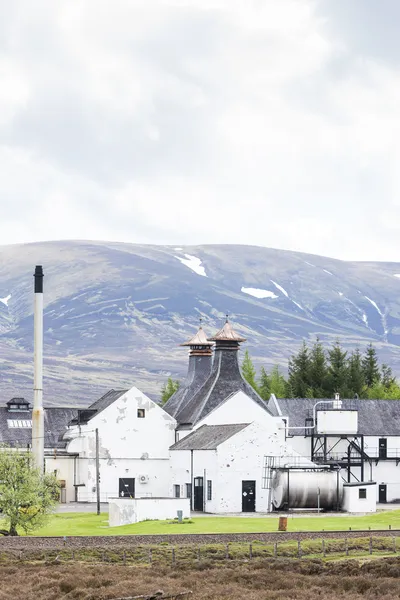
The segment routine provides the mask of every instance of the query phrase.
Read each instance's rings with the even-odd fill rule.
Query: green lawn
[[[90,513],[65,513],[53,515],[47,525],[34,534],[41,536],[105,535],[148,534],[209,533],[256,533],[277,531],[278,525],[278,517],[255,518],[247,517],[199,517],[193,519],[193,523],[187,524],[170,524],[166,521],[147,521],[132,525],[110,528],[108,524],[108,514],[104,513],[98,516]],[[351,516],[336,517],[332,516],[316,517],[288,517],[288,531],[305,531],[340,530],[352,528],[352,530],[369,529],[388,529],[390,524],[393,529],[400,529],[400,509],[361,517]]]

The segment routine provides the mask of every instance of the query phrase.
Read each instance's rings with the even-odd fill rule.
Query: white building
[[[287,441],[297,452],[318,464],[337,466],[342,467],[342,474],[347,482],[376,482],[377,501],[381,503],[400,501],[400,400],[377,400],[359,399],[335,401],[331,399],[277,399],[272,396],[267,406],[271,412],[284,420]]]

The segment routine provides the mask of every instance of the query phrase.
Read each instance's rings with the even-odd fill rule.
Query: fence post
[[[229,553],[229,544],[226,544],[225,554],[225,558],[228,559],[230,558]]]
[[[298,540],[298,557],[300,560],[301,556],[301,542],[302,541]]]
[[[325,541],[326,540],[322,539],[322,552],[324,559],[326,556],[326,554]]]
[[[253,556],[252,548],[252,544],[250,542],[249,549],[249,559],[252,560]]]
[[[372,536],[370,536],[369,539],[369,553],[371,556],[373,551],[372,540]]]
[[[350,555],[349,554],[348,540],[349,539],[345,538],[345,548],[346,556]]]
[[[277,542],[274,542],[274,558],[277,558]]]

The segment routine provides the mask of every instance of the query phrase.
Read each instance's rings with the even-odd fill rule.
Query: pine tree
[[[339,393],[343,397],[348,396],[349,392],[348,381],[349,375],[347,357],[347,352],[341,349],[339,341],[338,340],[328,352],[328,359],[329,363],[328,372],[328,376],[329,386],[328,391],[330,396],[333,397],[335,393]]]
[[[356,395],[356,394],[360,397],[362,397],[365,385],[364,373],[363,372],[361,355],[359,349],[357,348],[352,353],[348,361],[348,384],[351,391],[352,396]]]
[[[256,370],[253,364],[249,354],[248,350],[246,350],[242,364],[242,374],[245,380],[251,385],[254,390],[258,392],[258,388],[256,380]]]
[[[307,397],[307,391],[309,390],[311,382],[310,374],[311,362],[308,347],[304,341],[297,355],[292,356],[289,360],[289,366],[288,370],[289,374],[288,381],[293,397],[297,397],[302,398]]]
[[[384,387],[384,388],[388,390],[396,381],[395,377],[393,375],[392,368],[385,364],[382,364],[381,369],[381,382]]]
[[[372,345],[373,344],[369,344],[366,350],[365,354],[362,359],[362,367],[366,386],[370,387],[376,382],[380,382],[380,375],[377,356],[376,351]]]
[[[180,382],[176,380],[175,381],[170,377],[169,377],[166,384],[163,385],[161,391],[161,405],[164,405],[169,399],[180,387]]]
[[[325,397],[327,390],[328,369],[325,351],[318,337],[311,350],[310,363],[310,386],[311,390],[308,392],[307,397],[313,397],[320,398]]]
[[[258,390],[261,397],[263,399],[267,402],[271,394],[271,383],[270,378],[264,367],[261,367],[261,373],[259,382],[258,386]]]
[[[270,393],[275,395],[278,398],[283,398],[287,397],[288,387],[288,383],[280,372],[278,365],[274,365],[271,371],[270,378]]]

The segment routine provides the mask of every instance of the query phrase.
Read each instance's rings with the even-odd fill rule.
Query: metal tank
[[[311,471],[286,469],[276,471],[272,479],[272,483],[271,487],[272,491],[271,497],[273,507],[277,509],[314,508],[318,508],[326,510],[335,510],[340,507],[343,495],[343,483],[338,471]]]

